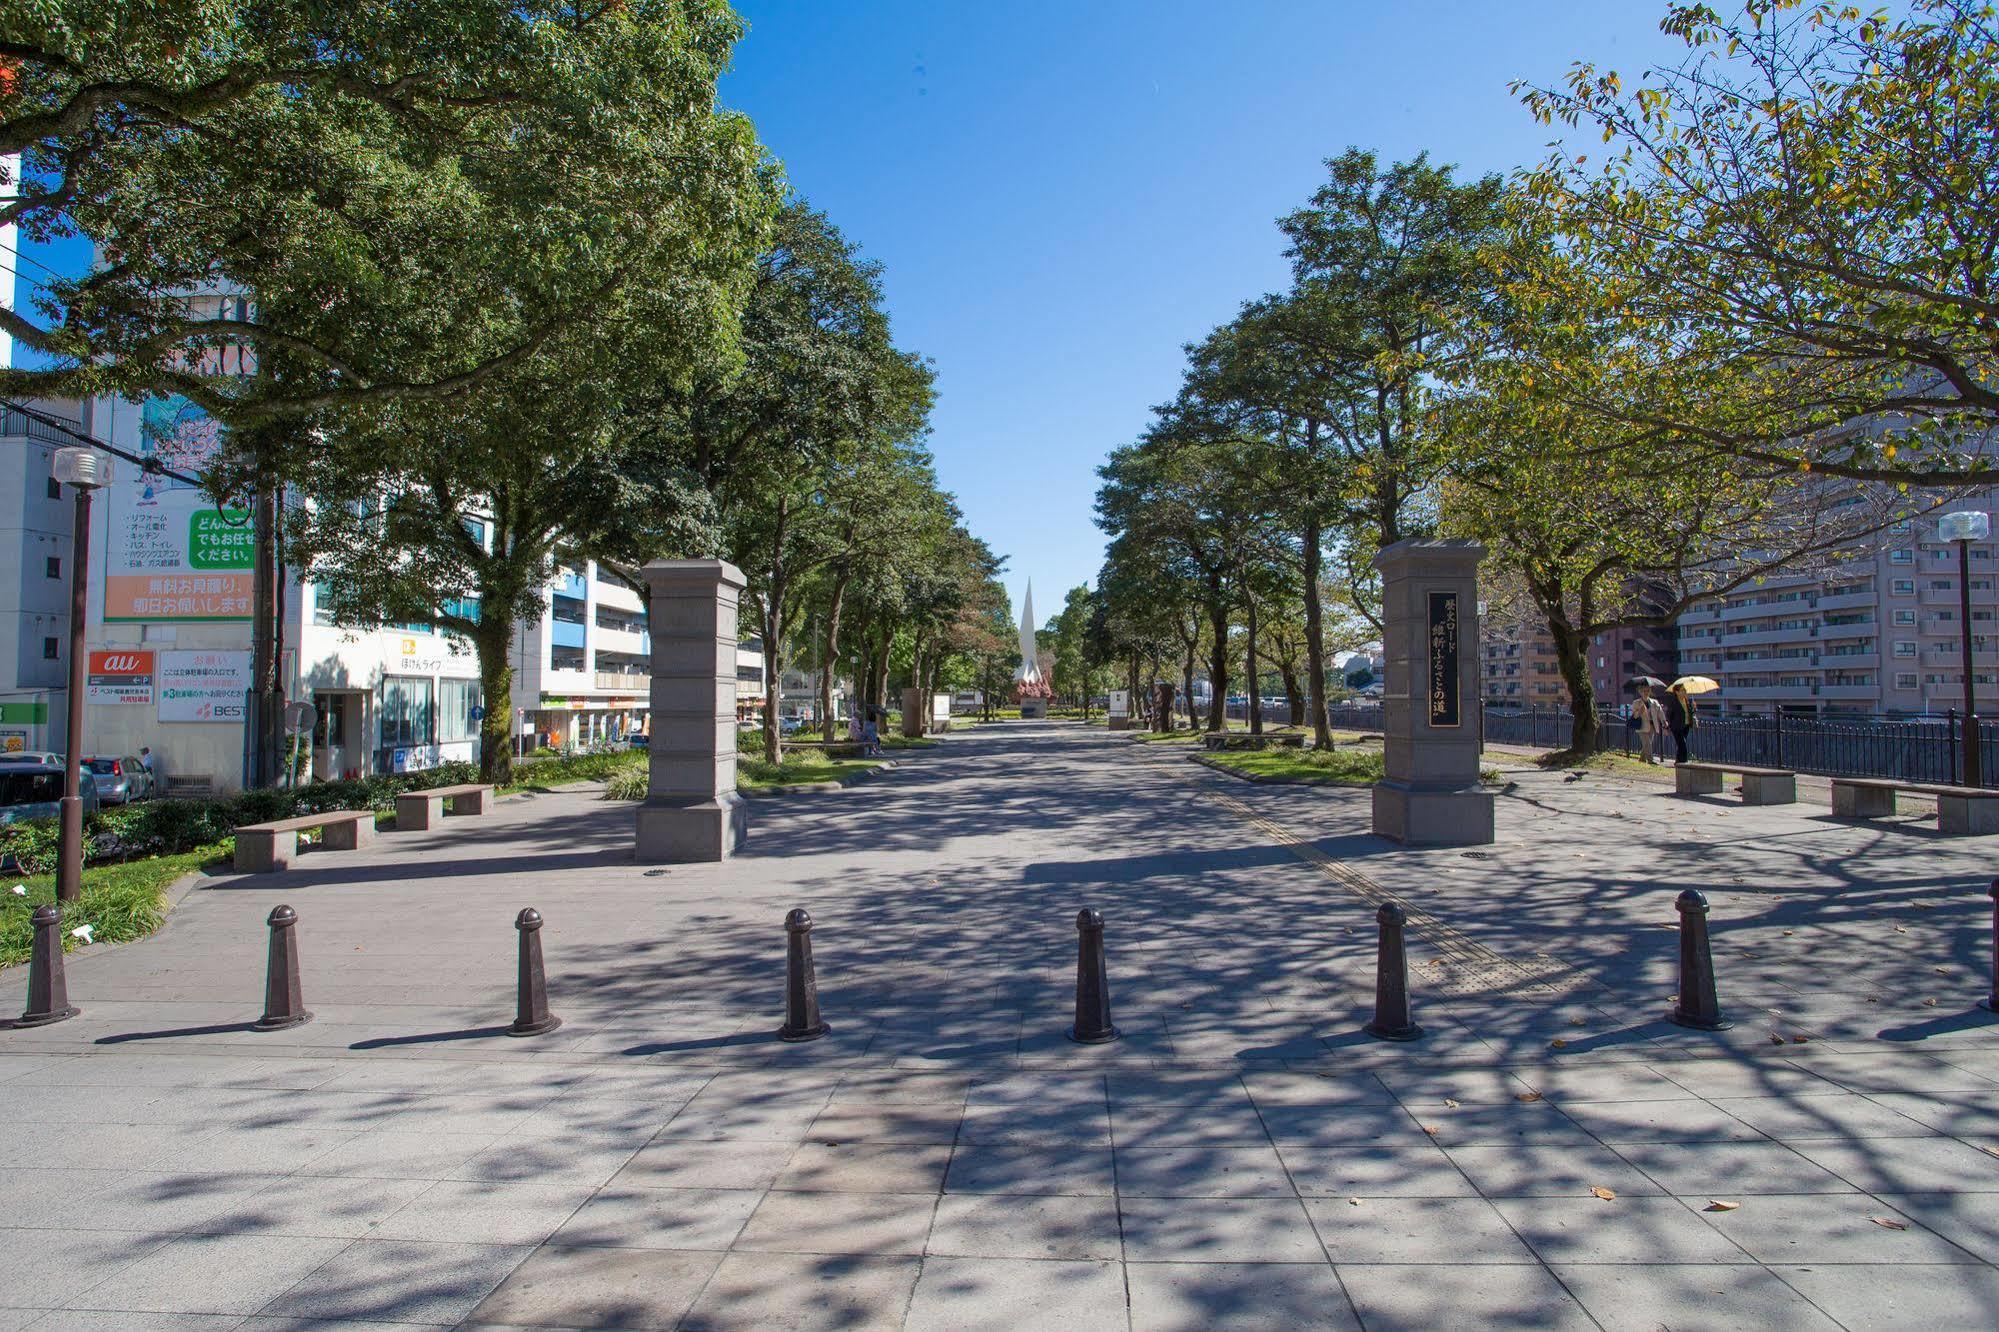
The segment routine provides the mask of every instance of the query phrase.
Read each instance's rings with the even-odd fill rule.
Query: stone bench
[[[481,815],[487,812],[494,786],[488,784],[461,784],[400,793],[395,798],[397,830],[426,830],[442,822],[448,805],[449,813],[456,815]]]
[[[298,836],[301,831],[324,830],[320,845],[331,850],[357,850],[372,845],[375,835],[375,816],[372,810],[339,810],[235,828],[234,869],[240,873],[269,873],[288,869],[298,854]]]
[[[1676,794],[1683,796],[1722,793],[1724,774],[1735,773],[1741,775],[1743,804],[1748,805],[1766,805],[1796,803],[1796,773],[1788,770],[1715,763],[1687,763],[1674,766]]]
[[[1999,832],[1999,790],[1871,778],[1834,778],[1831,784],[1832,811],[1835,817],[1863,819],[1893,816],[1897,811],[1897,793],[1903,791],[1932,798],[1937,802],[1939,832],[1955,835],[1981,835]]]
[[[1302,733],[1270,734],[1259,735],[1223,732],[1203,735],[1202,740],[1203,748],[1209,751],[1258,750],[1269,748],[1303,748],[1305,737]]]

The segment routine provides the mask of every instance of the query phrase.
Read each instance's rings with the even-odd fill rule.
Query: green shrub
[[[603,797],[607,800],[621,800],[625,801],[644,800],[649,793],[649,771],[645,766],[639,766],[613,776],[607,784]]]

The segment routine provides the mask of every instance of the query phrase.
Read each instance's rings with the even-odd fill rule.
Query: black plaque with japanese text
[[[1428,595],[1428,717],[1431,728],[1458,728],[1461,724],[1459,594],[1455,591],[1430,591]]]

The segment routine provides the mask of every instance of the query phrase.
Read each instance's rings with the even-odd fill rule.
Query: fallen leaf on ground
[[[1898,925],[1894,927],[1896,933],[1908,933],[1907,927]]]
[[[1449,1108],[1460,1108],[1460,1102],[1454,1099],[1446,1098],[1444,1101],[1444,1105]]]
[[[1603,1186],[1592,1186],[1591,1193],[1598,1198],[1606,1201],[1615,1200],[1617,1195],[1614,1190]]]
[[[1578,1026],[1583,1026],[1587,1025],[1587,1018],[1580,1016],[1570,1018],[1571,1025]]]
[[[1795,934],[1794,930],[1787,929],[1782,932],[1786,936],[1791,936]]]
[[[1980,1150],[1992,1156],[1999,1157],[1999,1147],[1995,1147],[1990,1145],[1980,1145]]]
[[[1543,1099],[1542,1093],[1535,1091],[1529,1091],[1517,1095],[1515,1099],[1522,1102],[1537,1102]]]
[[[1559,1049],[1566,1048],[1567,1043],[1565,1039],[1557,1038],[1550,1041],[1550,1048]]]
[[[1357,1207],[1362,1205],[1363,1200],[1357,1197],[1352,1197],[1348,1199],[1350,1204]]]
[[[1438,1127],[1433,1125],[1422,1125],[1423,1130],[1426,1134],[1434,1136],[1440,1131]]]
[[[1781,1033],[1773,1032],[1769,1035],[1771,1044],[1781,1045],[1785,1043],[1785,1038]]]
[[[1901,1231],[1909,1228],[1906,1222],[1887,1217],[1874,1216],[1869,1218],[1873,1223],[1884,1228]]]
[[[1808,1036],[1800,1034],[1794,1034],[1791,1038],[1791,1043],[1798,1044],[1808,1043],[1810,1038]]]
[[[1938,1003],[1938,999],[1931,997],[1922,1001],[1924,1006],[1935,1007]]]
[[[1943,975],[1948,975],[1949,972],[1948,968],[1939,966],[1932,969],[1936,974]]]
[[[1725,1212],[1739,1209],[1741,1203],[1733,1201],[1710,1200],[1704,1210],[1719,1212]]]

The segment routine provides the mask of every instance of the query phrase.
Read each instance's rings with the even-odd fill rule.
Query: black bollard
[[[1092,907],[1079,911],[1076,921],[1079,936],[1074,1023],[1067,1034],[1074,1042],[1090,1044],[1111,1042],[1121,1035],[1111,1017],[1104,943],[1104,919],[1101,912]]]
[[[77,1015],[81,1009],[68,1003],[63,951],[59,928],[62,919],[60,908],[54,904],[37,907],[31,917],[33,932],[27,1008],[13,1026],[23,1028],[51,1024]]]
[[[1988,895],[1993,899],[1994,911],[1992,930],[1992,951],[1993,963],[1991,987],[1988,996],[1980,1001],[1980,1006],[1990,1011],[1999,1012],[1999,880],[1994,880],[1988,889]]]
[[[289,905],[279,905],[272,910],[268,918],[269,932],[265,1008],[263,1015],[253,1026],[260,1031],[279,1030],[303,1024],[311,1020],[312,1014],[304,1008],[296,936],[297,914]]]
[[[515,922],[519,937],[517,1017],[507,1031],[508,1036],[525,1037],[545,1034],[561,1026],[563,1020],[550,1014],[540,939],[544,919],[531,907],[520,910]]]
[[[1677,897],[1676,906],[1680,919],[1679,994],[1670,1018],[1677,1025],[1703,1030],[1724,1030],[1734,1024],[1722,1016],[1719,1004],[1709,939],[1707,918],[1709,907],[1704,894],[1688,888]]]
[[[1389,902],[1381,905],[1377,912],[1379,935],[1377,963],[1375,1017],[1363,1028],[1367,1034],[1383,1040],[1408,1041],[1420,1038],[1425,1032],[1413,1019],[1409,993],[1404,932],[1406,914],[1399,905]]]
[[[811,940],[813,922],[809,912],[801,908],[790,911],[784,920],[787,937],[786,977],[786,1018],[777,1035],[789,1043],[819,1039],[831,1029],[821,1018]]]

